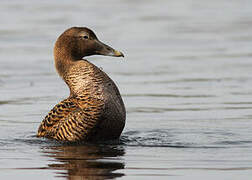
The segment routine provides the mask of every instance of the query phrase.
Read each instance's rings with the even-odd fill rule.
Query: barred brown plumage
[[[44,119],[40,125],[37,135],[39,137],[44,137],[61,141],[76,142],[80,141],[105,140],[115,139],[119,137],[124,127],[126,115],[124,104],[119,91],[114,82],[100,69],[88,61],[81,59],[88,55],[100,54],[101,55],[124,56],[121,52],[115,50],[99,41],[91,29],[74,27],[67,30],[60,36],[56,42],[54,50],[55,65],[58,72],[70,89],[70,96],[66,99],[62,101],[53,108]],[[89,39],[80,39],[83,34],[88,35]]]

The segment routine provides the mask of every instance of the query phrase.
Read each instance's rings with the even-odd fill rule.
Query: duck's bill
[[[96,48],[97,46],[96,54],[99,55],[109,56],[120,57],[124,57],[124,54],[122,52],[118,51],[107,45],[99,41],[95,42],[97,43]]]
[[[110,53],[106,55],[111,56],[120,57],[124,57],[124,54],[122,52],[115,50],[112,51],[114,52],[110,52]]]

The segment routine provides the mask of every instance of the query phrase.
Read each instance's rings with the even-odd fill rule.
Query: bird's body
[[[44,119],[39,127],[37,135],[39,137],[44,137],[54,139],[61,141],[76,142],[83,141],[106,140],[115,139],[119,137],[124,127],[126,115],[124,104],[119,91],[115,84],[108,76],[108,75],[87,60],[79,59],[75,59],[72,53],[68,54],[65,52],[69,46],[64,47],[64,41],[59,41],[62,35],[61,35],[56,43],[54,51],[56,69],[68,86],[70,90],[70,96],[55,106]],[[109,50],[114,52],[115,56],[124,56],[119,52],[112,49]],[[82,28],[76,32],[81,33],[88,28]],[[100,48],[99,52],[106,54]],[[75,43],[73,47],[78,48]],[[84,48],[81,50],[85,50],[85,46]],[[69,31],[68,29],[65,33]]]

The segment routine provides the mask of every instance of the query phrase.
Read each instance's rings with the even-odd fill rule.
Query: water
[[[142,1],[111,0],[63,1],[50,0],[42,1],[10,1],[2,0],[0,4],[0,122],[0,179],[8,179],[114,179],[203,179],[250,179],[252,175],[252,73],[252,53],[251,49],[252,41],[252,1],[211,0],[153,1],[148,0]],[[94,144],[86,144],[78,146],[66,145],[35,137],[39,124],[50,109],[61,100],[68,96],[68,88],[58,76],[54,68],[52,51],[53,45],[58,35],[71,26],[87,26],[94,30],[102,41],[123,52],[126,56],[123,60],[119,58],[96,56],[87,58],[106,72],[117,84],[123,96],[127,110],[127,122],[126,127],[119,141]]]

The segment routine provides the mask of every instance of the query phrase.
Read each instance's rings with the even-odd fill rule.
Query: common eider
[[[37,137],[44,137],[61,141],[69,142],[111,140],[119,138],[125,125],[126,113],[124,104],[119,91],[112,79],[104,72],[93,64],[82,58],[91,55],[100,55],[120,57],[124,57],[123,53],[114,49],[98,40],[98,39],[93,31],[85,27],[73,27],[68,29],[59,36],[54,47],[54,54],[55,66],[58,73],[68,86],[70,90],[70,96],[53,107],[53,108],[43,120],[38,128]]]

